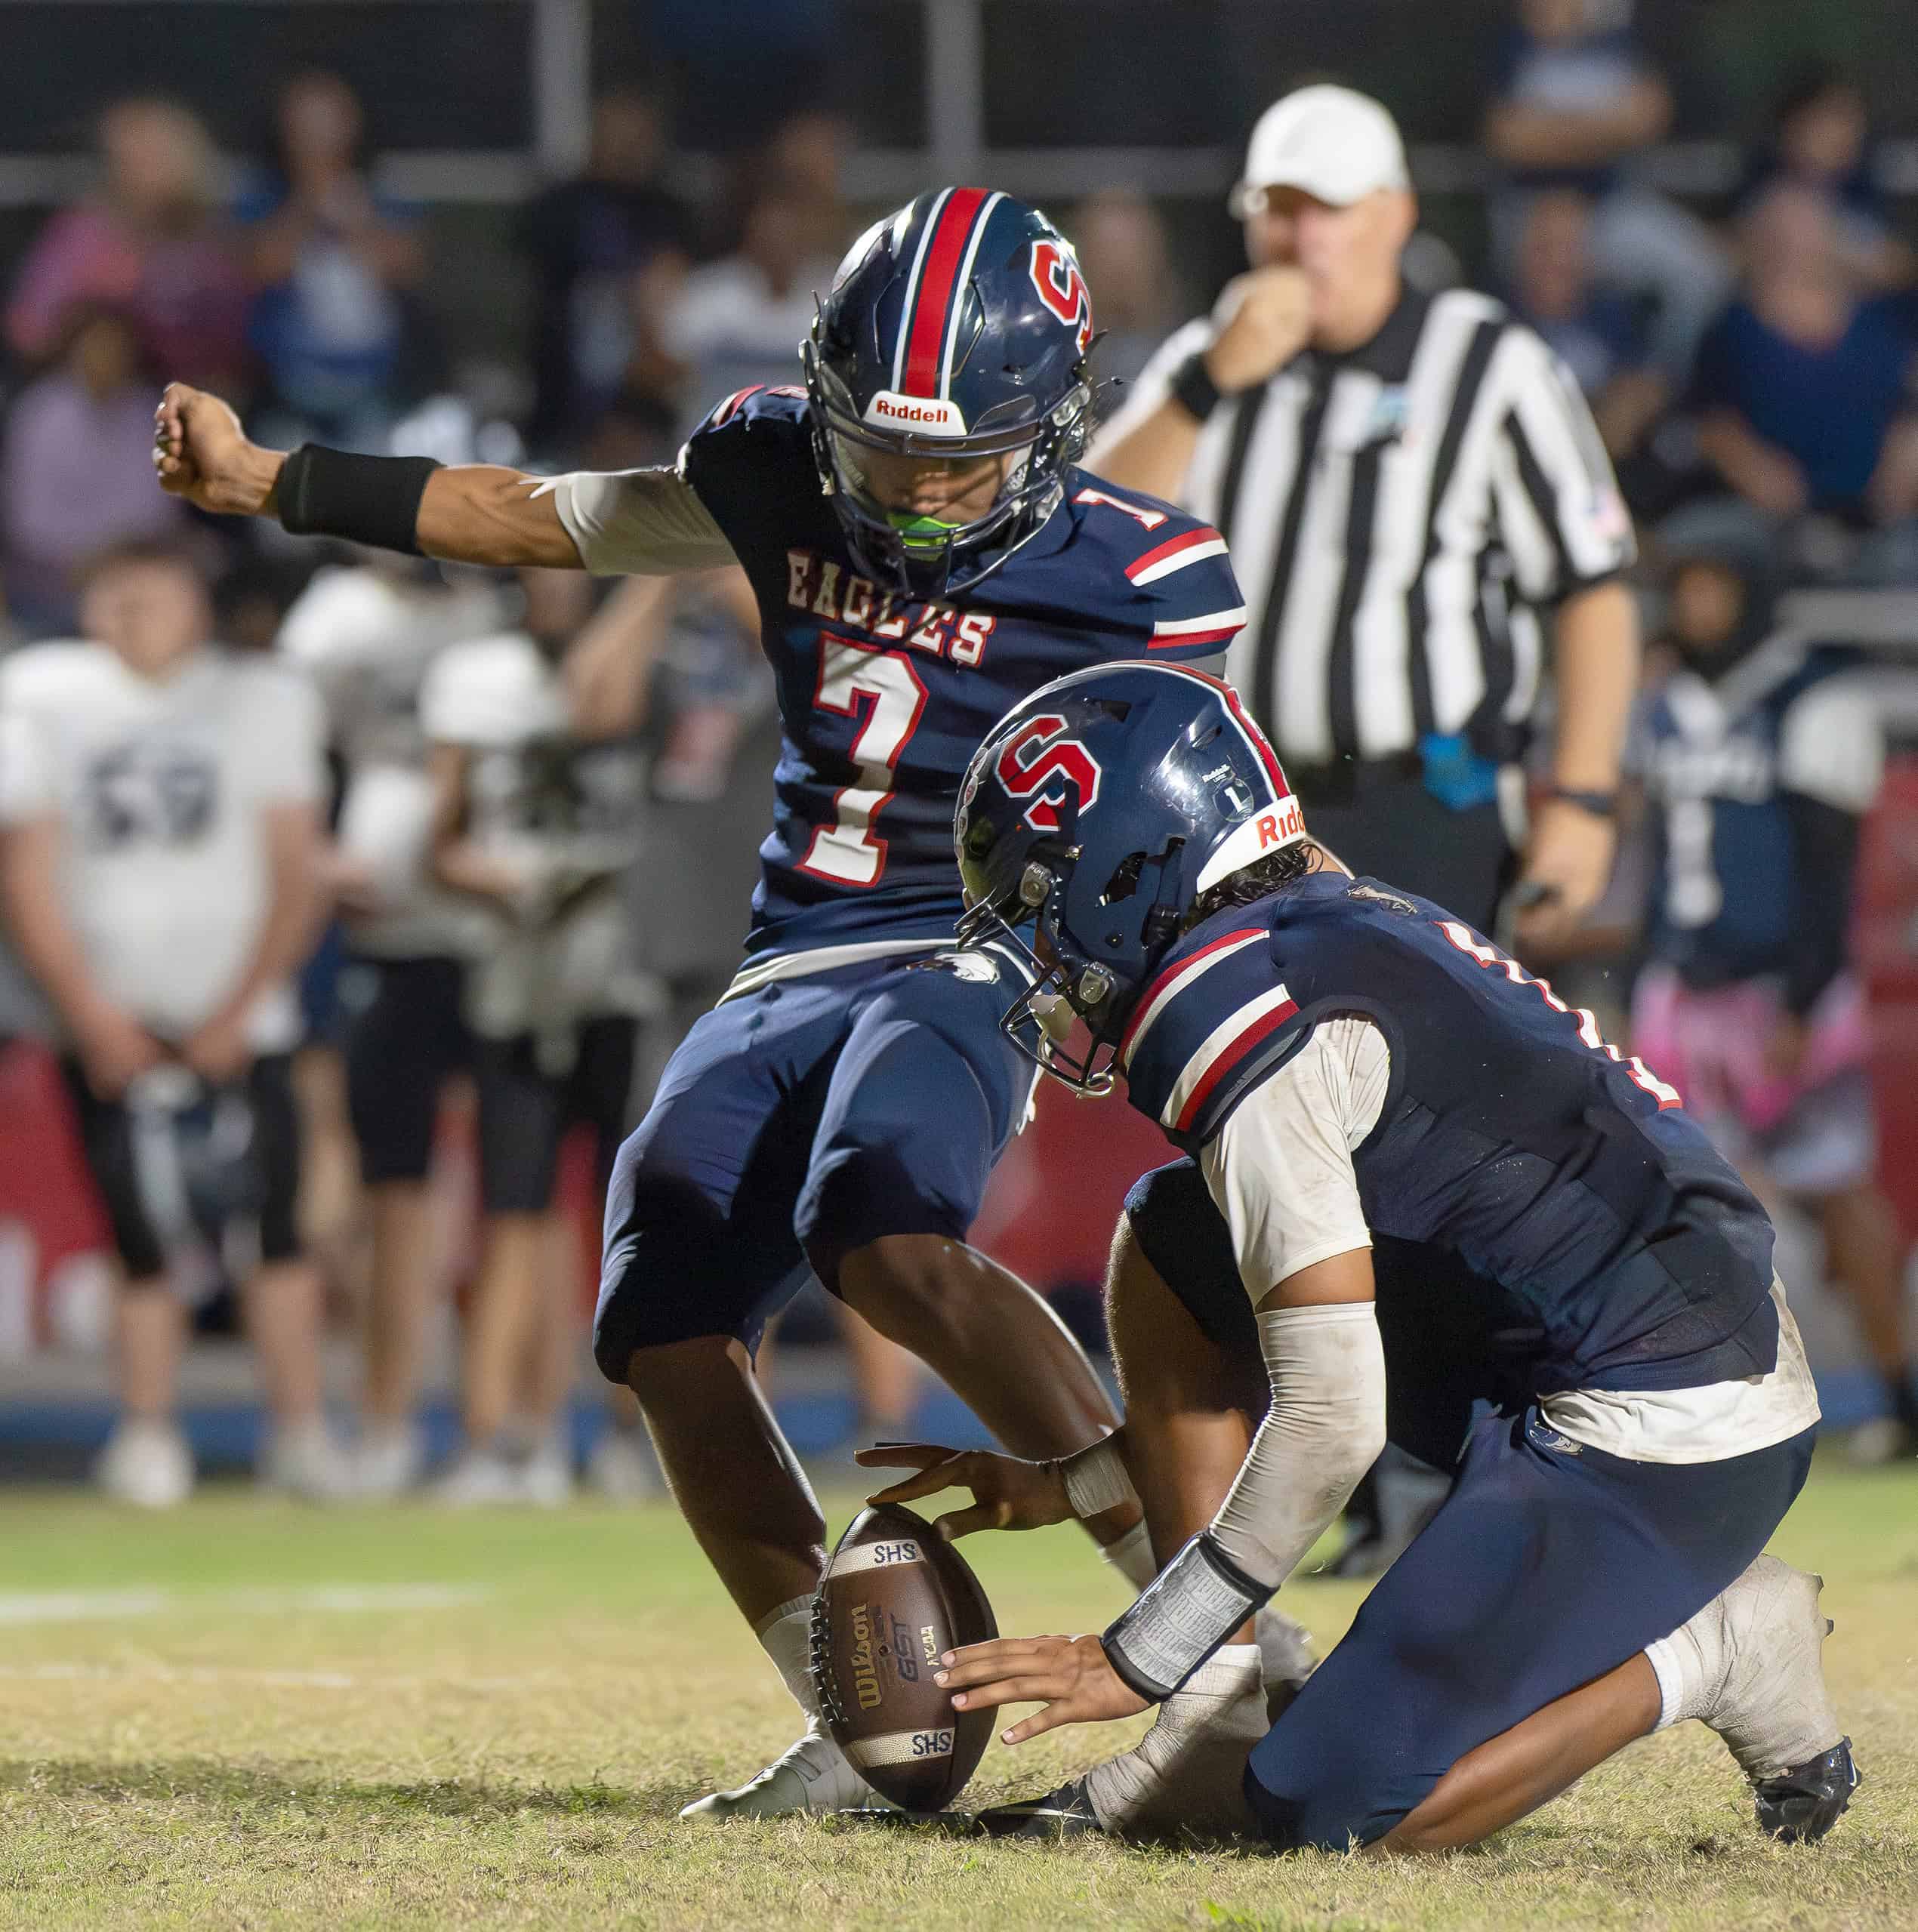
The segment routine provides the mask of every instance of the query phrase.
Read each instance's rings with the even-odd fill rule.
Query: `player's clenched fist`
[[[272,510],[274,490],[284,455],[255,445],[245,436],[236,413],[224,401],[208,393],[176,382],[168,386],[156,413],[153,463],[162,487],[209,512],[227,514],[259,514]]]
[[[1236,278],[1223,291],[1215,310],[1220,334],[1206,357],[1206,370],[1220,392],[1227,395],[1262,385],[1306,345],[1312,328],[1312,285],[1302,270],[1288,264],[1260,267]]]

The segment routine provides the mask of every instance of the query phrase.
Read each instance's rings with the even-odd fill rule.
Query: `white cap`
[[[1257,211],[1259,191],[1282,186],[1295,187],[1331,205],[1347,206],[1378,189],[1408,190],[1411,182],[1402,139],[1391,115],[1379,101],[1343,86],[1321,84],[1303,88],[1281,98],[1263,114],[1250,136],[1243,177],[1233,190],[1229,205],[1235,219]]]

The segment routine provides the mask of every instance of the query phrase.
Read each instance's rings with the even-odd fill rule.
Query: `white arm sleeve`
[[[1237,1108],[1199,1157],[1210,1192],[1230,1230],[1244,1286],[1255,1305],[1290,1274],[1335,1255],[1371,1245],[1350,1154],[1377,1124],[1389,1082],[1389,1053],[1383,1035],[1368,1019],[1340,1015],[1321,1022],[1295,1056]]]
[[[574,472],[541,482],[533,494],[552,495],[561,522],[572,537],[587,571],[597,575],[661,575],[725,567],[737,562],[731,545],[693,488],[676,468],[646,468],[615,473]]]
[[[1272,1589],[1280,1586],[1327,1527],[1385,1445],[1386,1386],[1384,1357],[1373,1302],[1278,1308],[1259,1316],[1261,1344],[1270,1379],[1271,1404],[1238,1477],[1210,1527],[1218,1547],[1246,1576]]]

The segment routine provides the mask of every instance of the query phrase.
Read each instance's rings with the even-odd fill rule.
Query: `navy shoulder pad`
[[[1112,485],[1088,473],[1074,470],[1068,476],[1068,496],[1075,526],[1075,544],[1119,607],[1127,611],[1149,653],[1172,658],[1211,656],[1223,651],[1245,622],[1244,599],[1232,568],[1226,541],[1220,532],[1161,500]]]

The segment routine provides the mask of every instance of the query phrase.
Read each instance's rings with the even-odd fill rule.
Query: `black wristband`
[[[1189,356],[1173,374],[1170,387],[1170,396],[1198,422],[1204,424],[1224,399],[1206,367],[1203,350]]]
[[[425,457],[378,457],[348,453],[307,442],[291,452],[282,467],[276,489],[280,523],[291,534],[322,535],[417,555],[421,553],[416,535],[418,514],[427,480],[441,464]]]
[[[1562,800],[1593,815],[1606,818],[1616,817],[1619,800],[1617,792],[1553,787],[1546,795],[1551,799]]]
[[[1109,1625],[1101,1641],[1109,1666],[1135,1693],[1152,1702],[1161,1701],[1179,1687],[1234,1632],[1269,1599],[1274,1590],[1246,1576],[1222,1551],[1208,1532],[1201,1532],[1189,1541],[1128,1610]]]

